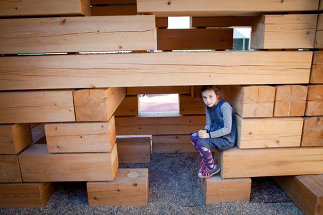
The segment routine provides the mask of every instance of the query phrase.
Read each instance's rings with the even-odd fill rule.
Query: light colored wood
[[[256,20],[256,16],[221,16],[217,17],[192,17],[192,27],[222,27],[241,26],[252,26]]]
[[[273,176],[296,175],[319,174],[323,174],[323,147],[284,148],[270,149],[257,149],[241,150],[236,147],[233,148],[221,153],[221,174],[222,178],[235,178],[252,177]]]
[[[27,91],[25,92],[0,92],[0,123],[21,123],[44,122],[58,122],[75,121],[73,101],[72,91]]]
[[[156,86],[158,87],[127,87],[127,95],[131,95],[148,94],[189,94],[190,90],[190,87],[188,86],[178,86],[180,87],[172,86],[160,87]]]
[[[290,14],[286,15],[264,15],[255,25],[252,30],[251,39],[251,49],[278,49],[287,48],[291,49],[302,48],[314,48],[315,32],[316,32],[317,16],[316,14]]]
[[[221,29],[157,29],[157,50],[188,50],[211,49],[232,49],[233,45],[233,29],[231,28]]]
[[[125,96],[125,97],[121,103],[118,107],[114,114],[116,116],[134,116],[138,115],[138,95],[134,96]]]
[[[274,116],[277,117],[283,117],[300,116],[304,116],[305,112],[307,94],[308,88],[307,86],[297,85],[284,85],[280,86],[276,86],[276,94],[275,101]]]
[[[276,177],[274,179],[279,185],[289,196],[306,215],[318,215],[322,214],[323,184],[323,175],[304,175],[302,176],[298,176]]]
[[[18,184],[14,184],[0,184],[0,208],[40,208],[45,206],[51,195],[54,191],[54,183],[24,183]]]
[[[112,116],[124,98],[126,92],[126,88],[108,88],[106,89],[85,89],[77,90],[73,92],[74,98],[74,102],[76,118],[76,121],[80,122],[85,121],[108,121]]]
[[[91,16],[117,16],[124,15],[122,16],[129,15],[136,15],[137,13],[137,6],[135,5],[106,5],[102,6],[97,6],[91,7]]]
[[[32,143],[32,138],[31,134],[30,125],[28,124],[10,124],[8,125],[0,125],[0,154],[17,154],[20,152],[30,144]]]
[[[317,10],[319,1],[317,0],[306,0],[286,1],[282,2],[280,1],[264,0],[260,1],[254,0],[244,0],[239,2],[232,0],[225,1],[219,0],[203,0],[199,1],[193,0],[179,0],[175,1],[163,0],[138,0],[137,3],[138,13],[142,13],[153,14],[160,16],[175,16],[173,15],[182,16],[203,16],[226,15],[233,15],[260,12],[278,12],[301,11],[306,11]]]
[[[199,98],[195,98],[189,95],[180,95],[179,100],[180,105],[179,110],[180,108],[180,114],[184,115],[197,114],[205,114],[205,105],[202,99],[198,97]]]
[[[323,51],[316,51],[318,52],[314,52],[313,62],[311,74],[310,83],[313,84],[323,84]]]
[[[32,141],[33,143],[37,143],[39,141],[43,138],[45,138],[45,135],[44,124],[40,124],[42,123],[38,124],[34,127],[31,128],[32,137]]]
[[[323,48],[323,38],[322,40],[323,36],[323,15],[322,13],[318,15],[318,20],[316,32],[315,47],[316,48]],[[323,7],[322,5],[322,1],[321,3],[321,7]]]
[[[168,28],[168,17],[158,17],[158,18],[156,17],[155,21],[157,29],[158,28]]]
[[[57,0],[53,1],[49,0],[41,0],[43,1],[35,0],[25,0],[13,1],[1,0],[0,3],[1,4],[0,11],[0,16],[43,16],[66,15],[90,15],[90,0],[68,0],[70,1],[62,0]]]
[[[29,147],[19,155],[19,159],[22,176],[24,182],[45,182],[52,181],[50,182],[69,181],[104,181],[113,180],[117,170],[118,166],[117,146],[115,145],[111,153],[91,153],[69,154],[49,154],[45,144],[34,144]]]
[[[155,153],[188,153],[192,152],[196,153],[197,151],[196,150],[190,141],[190,135],[153,135],[152,140],[152,152]]]
[[[148,203],[148,169],[144,168],[140,169],[118,169],[118,171],[114,181],[112,182],[87,182],[87,188],[89,203],[89,207],[100,206],[146,206]]]
[[[209,179],[201,179],[201,185],[203,196],[204,194],[205,204],[207,205],[224,202],[244,202],[249,203],[250,199],[251,187],[251,178],[231,179],[222,179],[221,176],[214,176]]]
[[[323,85],[311,85],[313,86],[309,86],[308,93],[307,104],[305,116],[323,116]]]
[[[88,52],[135,50],[143,50],[156,49],[157,46],[155,24],[155,16],[127,16],[105,17],[93,17],[63,17],[49,18],[17,19],[0,19],[0,54],[31,53],[64,52]]]
[[[304,126],[302,138],[301,146],[323,146],[323,117],[304,117]]]
[[[169,134],[188,134],[191,132],[195,132],[205,127],[205,116],[201,115],[202,116],[187,116],[165,117],[116,117],[116,129],[117,135],[148,135]]]
[[[268,51],[247,52],[235,51],[230,52],[224,51],[217,52],[173,52],[151,53],[137,53],[105,55],[73,55],[18,57],[0,57],[0,69],[1,73],[0,82],[0,90],[39,89],[82,88],[117,87],[166,86],[215,85],[266,84],[293,84],[308,83],[312,61],[312,56],[313,52],[307,51]]]
[[[95,152],[111,152],[115,143],[116,138],[115,129],[115,121],[113,116],[108,122],[96,123],[70,123],[50,124],[46,124],[45,127],[46,136],[48,151],[50,153],[72,153]]]
[[[139,137],[141,136],[137,137],[118,137],[116,143],[117,141],[118,147],[118,157],[119,163],[148,163],[150,162],[151,146],[151,136],[147,136]]]
[[[18,156],[16,155],[0,155],[0,183],[7,183],[18,182],[22,182],[22,180],[19,165]]]
[[[298,117],[290,118],[279,118],[257,119],[246,119],[236,116],[237,127],[238,133],[238,137],[237,144],[240,149],[259,148],[265,148],[288,147],[299,147],[301,143],[302,130],[303,126],[303,118]]]

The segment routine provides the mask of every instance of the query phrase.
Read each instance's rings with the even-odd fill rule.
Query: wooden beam
[[[322,40],[323,36],[323,16],[322,12],[319,16],[318,14],[318,21],[316,31],[316,33],[315,46],[313,47],[318,48],[323,48],[323,38]],[[322,5],[322,1],[321,3],[321,7],[323,7]]]
[[[190,141],[190,135],[153,135],[152,138],[152,152],[155,153],[189,153],[193,152],[196,153],[197,151]]]
[[[19,165],[18,156],[16,155],[0,155],[0,183],[7,183],[18,182],[22,182],[21,174]]]
[[[0,57],[0,90],[40,89],[82,88],[148,86],[173,86],[210,85],[265,84],[293,84],[308,83],[312,59],[312,52],[302,51],[303,52],[293,51],[288,52],[282,51],[231,52],[223,51],[217,52],[182,52],[144,53],[97,55],[70,55],[48,56],[18,57]]]
[[[29,124],[11,124],[9,125],[0,125],[0,154],[17,154],[27,147],[29,145],[32,143],[32,137],[31,133],[30,126]]]
[[[136,4],[136,0],[90,0],[90,2],[92,6],[94,5],[98,5],[113,4]]]
[[[189,94],[190,90],[190,87],[188,86],[178,86],[180,87],[174,86],[170,86],[162,87],[156,86],[158,87],[127,87],[127,95],[131,95],[146,94]]]
[[[323,146],[323,117],[304,117],[304,126],[302,138],[301,146]]]
[[[158,28],[168,28],[168,17],[156,17],[155,21],[157,29]]]
[[[138,110],[139,106],[138,101],[138,95],[134,96],[125,96],[123,100],[119,106],[118,107],[114,114],[116,116],[134,116],[138,115]]]
[[[118,157],[119,163],[148,163],[150,162],[151,146],[151,136],[138,136],[134,137],[118,137],[116,141],[118,145]]]
[[[314,52],[313,63],[311,73],[310,83],[313,84],[323,84],[323,51],[316,51],[318,52]]]
[[[95,6],[91,7],[91,16],[109,16],[132,15],[136,15],[137,13],[137,7],[134,3],[134,5],[113,5]]]
[[[220,16],[218,17],[192,17],[192,27],[223,27],[242,26],[249,26],[251,27],[257,19],[257,16]]]
[[[323,116],[323,85],[310,85],[308,91],[307,104],[305,116]]]

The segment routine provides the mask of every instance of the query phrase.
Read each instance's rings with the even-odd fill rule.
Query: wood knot
[[[285,0],[281,0],[281,3],[285,2],[283,1]]]
[[[95,200],[97,200],[97,197],[92,198]]]
[[[278,140],[274,141],[278,144],[281,142]]]
[[[117,189],[118,192],[120,192],[120,189]]]
[[[137,183],[132,184],[136,187],[137,185]]]
[[[117,47],[120,49],[124,48],[120,45],[120,46]]]
[[[83,136],[80,136],[80,138],[83,138]]]
[[[55,146],[59,149],[60,147],[59,146]]]
[[[171,1],[168,1],[167,4],[170,5],[171,5]]]
[[[16,10],[18,10],[18,7],[13,8]]]
[[[252,135],[252,132],[251,131],[247,134]]]
[[[66,19],[63,19],[60,24],[63,25],[66,23]]]

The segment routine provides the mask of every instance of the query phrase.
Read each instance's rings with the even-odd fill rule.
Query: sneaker
[[[205,170],[206,170],[207,167],[206,166],[205,162],[202,160],[200,164],[201,168],[200,166],[199,173],[201,173]]]
[[[219,171],[220,173],[220,168],[217,164],[214,170],[208,170],[207,168],[201,172],[198,173],[198,176],[201,178],[212,178],[210,177],[218,173]]]

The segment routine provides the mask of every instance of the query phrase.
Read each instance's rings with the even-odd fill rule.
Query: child
[[[206,125],[204,129],[197,132],[191,134],[191,141],[194,146],[199,152],[203,159],[201,163],[201,167],[198,174],[199,178],[209,178],[214,175],[220,171],[220,167],[216,165],[213,159],[210,149],[213,148],[217,150],[223,151],[233,147],[236,141],[237,137],[237,130],[236,125],[235,118],[232,106],[227,102],[222,99],[222,91],[214,86],[203,86],[201,90],[203,101],[206,106]]]

